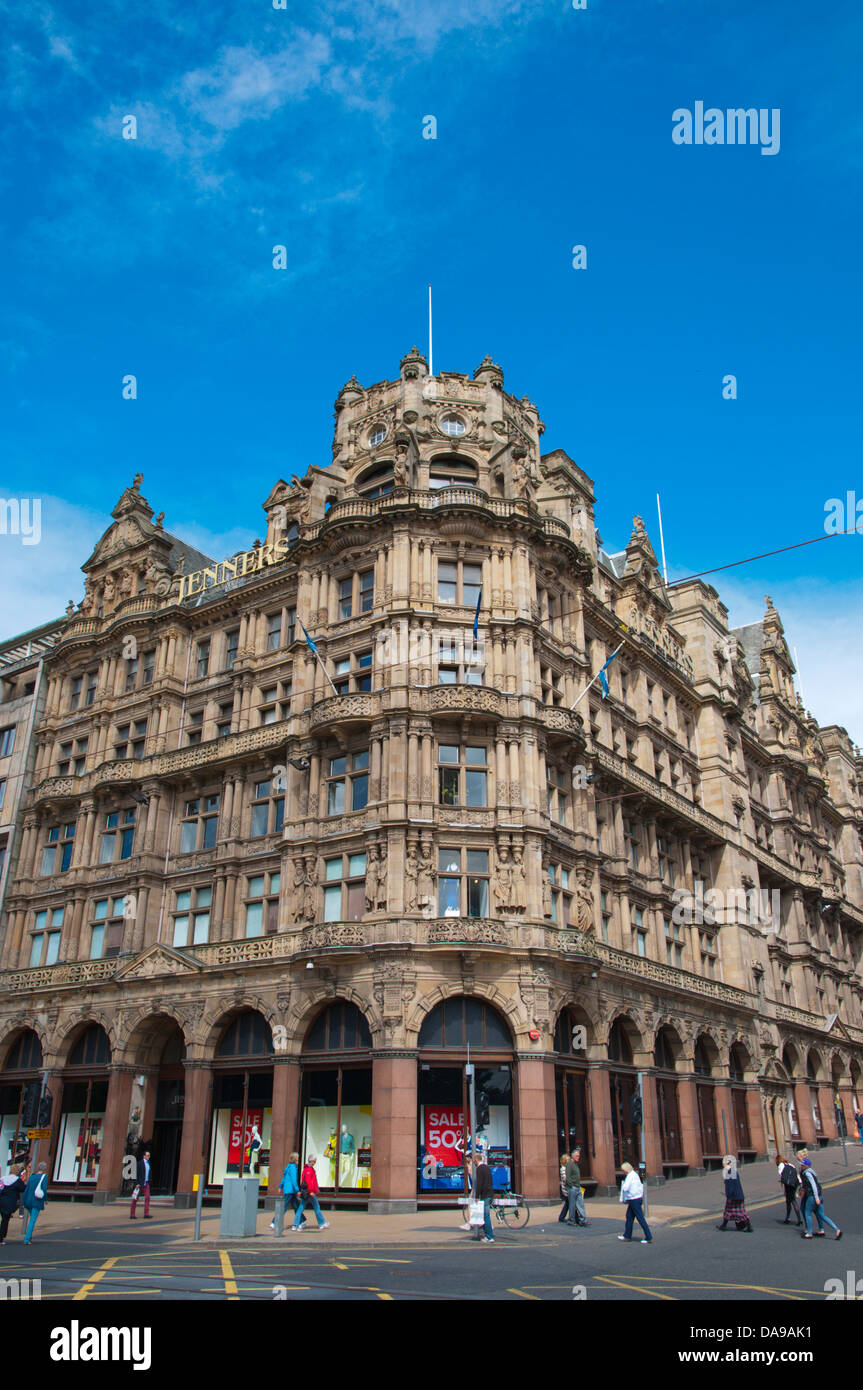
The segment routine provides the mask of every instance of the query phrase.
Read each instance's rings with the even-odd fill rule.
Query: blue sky
[[[858,5],[739,0],[716,6],[685,0],[591,0],[578,12],[568,0],[291,1],[284,11],[263,0],[193,6],[154,0],[144,9],[110,1],[24,7],[1,0],[0,104],[6,136],[1,150],[0,495],[43,497],[43,542],[31,548],[0,535],[3,635],[51,617],[83,592],[79,567],[134,472],[168,528],[220,556],[261,532],[261,504],[276,479],[330,460],[333,398],[353,372],[365,383],[393,376],[410,345],[426,346],[426,284],[435,286],[435,366],[470,372],[487,352],[504,368],[507,389],[535,400],[546,423],[545,448],[564,447],[596,481],[599,526],[608,548],[622,548],[639,511],[656,541],[655,492],[660,490],[672,578],[823,533],[826,499],[863,488],[860,448],[862,119],[858,96],[863,17]],[[822,722],[842,722],[863,742],[863,655],[853,633],[862,605],[863,537],[855,534],[733,571],[715,580],[737,623],[755,620],[769,591],[799,652],[805,700]],[[753,147],[674,145],[671,112],[699,100],[707,106],[781,109],[781,149],[772,157]],[[587,270],[572,270],[572,245],[587,245]],[[288,246],[288,270],[272,269],[273,245]],[[120,398],[125,374],[138,377],[138,400]],[[120,138],[124,115],[137,116],[138,140]],[[738,400],[722,400],[722,378],[738,377]],[[423,116],[437,117],[437,140],[422,139]]]

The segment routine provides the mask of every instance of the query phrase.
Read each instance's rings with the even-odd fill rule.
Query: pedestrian
[[[638,1221],[644,1233],[641,1243],[645,1244],[652,1243],[653,1237],[643,1213],[643,1185],[639,1176],[628,1162],[623,1162],[622,1169],[625,1177],[621,1185],[620,1201],[626,1203],[625,1232],[617,1238],[623,1241],[631,1241],[634,1219]]]
[[[476,1225],[474,1239],[486,1243],[495,1243],[491,1221],[491,1202],[493,1195],[493,1184],[492,1175],[484,1153],[480,1153],[475,1168],[473,1195],[475,1202],[483,1202],[483,1226]]]
[[[830,1226],[836,1233],[835,1239],[839,1240],[843,1233],[826,1214],[823,1207],[823,1190],[810,1159],[806,1158],[801,1164],[802,1176],[803,1200],[802,1207],[806,1228],[802,1238],[807,1239],[813,1238],[812,1227],[812,1215],[814,1211],[820,1228],[815,1234],[821,1237],[825,1236],[824,1225]]]
[[[782,1224],[790,1224],[789,1218],[792,1209],[798,1226],[803,1224],[796,1196],[800,1181],[795,1165],[777,1154],[777,1165],[779,1180],[782,1185],[786,1204],[784,1220]]]
[[[861,1144],[863,1144],[863,1110],[857,1110],[855,1113],[855,1121],[857,1125],[858,1134]]]
[[[565,1182],[568,1199],[568,1213],[565,1224],[578,1225],[587,1225],[586,1213],[581,1188],[580,1160],[581,1154],[581,1149],[577,1146],[572,1152],[566,1165],[565,1174]]]
[[[150,1195],[150,1152],[146,1149],[137,1162],[136,1185],[131,1196],[130,1219],[136,1219],[136,1205],[140,1195],[144,1196],[144,1219],[152,1219],[149,1213]]]
[[[736,1157],[727,1154],[723,1159],[723,1173],[725,1193],[725,1204],[722,1219],[717,1228],[724,1231],[729,1220],[734,1220],[738,1231],[752,1233],[753,1229],[745,1207],[745,1197],[738,1174]]]
[[[289,1204],[296,1215],[300,1206],[299,1185],[299,1153],[293,1150],[289,1155],[288,1161],[279,1184],[279,1189],[284,1195],[286,1200],[285,1210]],[[306,1219],[303,1214],[300,1225],[306,1225]],[[275,1219],[271,1224],[271,1228],[275,1229]]]
[[[326,1229],[330,1224],[325,1220],[321,1211],[318,1199],[319,1187],[315,1170],[316,1154],[310,1153],[302,1170],[299,1186],[299,1193],[300,1203],[291,1228],[295,1232],[307,1228],[301,1219],[306,1206],[310,1204],[315,1212],[319,1229]]]
[[[28,1213],[29,1218],[23,1243],[31,1243],[34,1228],[38,1217],[44,1208],[47,1188],[47,1164],[43,1162],[38,1165],[36,1172],[31,1175],[21,1198],[22,1209]]]
[[[24,1165],[13,1163],[10,1167],[8,1175],[0,1182],[0,1245],[5,1243],[9,1222],[12,1216],[17,1209],[22,1195],[26,1187],[29,1171]]]
[[[567,1152],[560,1155],[560,1192],[563,1199],[563,1205],[558,1220],[560,1223],[564,1223],[567,1218],[569,1206],[569,1195],[566,1183],[566,1165],[570,1160],[570,1156]]]

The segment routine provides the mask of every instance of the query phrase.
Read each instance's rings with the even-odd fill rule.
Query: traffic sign
[[[51,1135],[51,1128],[35,1128],[33,1129],[28,1129],[26,1133],[28,1140],[39,1140],[50,1139]]]

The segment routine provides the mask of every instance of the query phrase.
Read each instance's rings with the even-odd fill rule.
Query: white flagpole
[[[429,375],[432,379],[434,375],[433,368],[433,349],[432,326],[432,288],[429,284],[428,291],[428,308],[429,330]]]
[[[572,711],[599,677],[601,671],[605,669],[613,658],[620,650],[624,644],[622,641],[600,669],[594,676],[585,688],[570,707]]]
[[[666,588],[668,584],[667,571],[663,532],[661,510],[659,494],[656,495],[659,524],[661,550],[664,580]]]
[[[321,656],[316,644],[312,648],[310,642],[309,645],[319,665],[321,670],[332,689],[334,694],[338,695],[339,693],[325,667]]]

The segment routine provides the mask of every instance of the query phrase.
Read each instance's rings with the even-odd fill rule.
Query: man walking
[[[483,1235],[480,1237],[480,1226],[475,1227],[476,1233],[474,1238],[478,1241],[482,1238],[485,1243],[494,1243],[494,1238],[491,1220],[491,1202],[493,1195],[493,1182],[491,1172],[486,1160],[486,1155],[480,1152],[475,1169],[475,1178],[473,1192],[474,1201],[483,1202]]]
[[[568,1215],[566,1219],[566,1224],[579,1225],[588,1225],[581,1187],[580,1163],[581,1153],[580,1147],[576,1145],[566,1166],[565,1176],[566,1188],[568,1196]]]
[[[136,1219],[136,1203],[141,1194],[144,1198],[144,1219],[152,1219],[149,1214],[150,1194],[150,1151],[145,1151],[137,1163],[136,1186],[132,1194],[130,1214],[130,1219]]]

